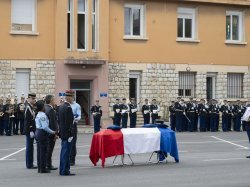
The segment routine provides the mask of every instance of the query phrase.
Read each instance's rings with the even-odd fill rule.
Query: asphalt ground
[[[180,159],[180,163],[175,163],[173,158],[167,157],[168,163],[152,164],[147,164],[150,154],[131,155],[135,165],[133,166],[113,166],[112,164],[114,157],[106,159],[106,167],[102,169],[99,162],[97,167],[93,166],[89,159],[89,151],[92,135],[86,134],[79,134],[78,141],[78,151],[77,155],[76,166],[71,167],[71,172],[76,173],[76,176],[59,176],[58,170],[48,174],[38,174],[36,170],[27,170],[25,167],[25,137],[20,135],[11,137],[1,136],[0,139],[0,187],[10,187],[15,186],[19,187],[26,186],[44,187],[53,186],[79,186],[94,187],[98,186],[117,187],[121,187],[125,186],[132,187],[148,186],[153,187],[157,186],[184,187],[204,187],[208,186],[229,187],[250,187],[250,159],[246,159],[245,156],[250,154],[249,143],[245,132],[230,132],[202,133],[198,132],[196,133],[177,133],[177,139]],[[59,167],[60,141],[58,139],[53,156],[53,165]],[[127,156],[124,162],[130,163]],[[120,156],[116,161],[120,164]]]

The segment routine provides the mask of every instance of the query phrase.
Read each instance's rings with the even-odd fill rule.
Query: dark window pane
[[[178,37],[181,38],[183,37],[183,19],[182,18],[178,18],[178,26],[177,24],[178,29],[177,27],[178,33]]]
[[[141,33],[140,28],[140,9],[133,9],[133,35],[140,35],[140,31]]]
[[[131,35],[131,13],[132,9],[130,8],[125,8],[125,10],[124,15],[125,13],[124,18],[124,23],[125,23],[124,25],[124,29],[125,35]]]
[[[233,18],[232,23],[232,30],[233,28],[232,33],[233,40],[239,40],[239,16],[234,16],[236,15],[232,16],[232,20]]]
[[[230,16],[226,16],[226,39],[229,40],[231,39],[231,33],[230,20]]]
[[[71,36],[70,29],[70,13],[67,13],[67,48],[69,49],[71,47],[70,44],[70,34]]]
[[[78,49],[85,49],[85,15],[83,14],[78,14],[78,38],[77,43]]]
[[[178,92],[179,97],[180,96],[184,96],[183,93],[183,89],[179,89]]]
[[[95,17],[95,15],[92,15],[92,49],[95,49],[96,47],[96,25],[95,20],[96,22]]]
[[[185,96],[191,96],[191,89],[186,89],[185,92]]]
[[[71,80],[70,83],[70,89],[90,89],[90,81],[78,80]]]
[[[185,19],[185,38],[192,38],[192,19]]]
[[[96,0],[92,0],[92,12],[95,12],[96,10]]]

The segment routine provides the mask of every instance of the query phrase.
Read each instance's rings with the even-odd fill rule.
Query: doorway
[[[81,112],[82,118],[79,123],[81,125],[90,125],[90,115],[91,97],[91,81],[89,80],[71,80],[70,83],[70,89],[75,90],[75,100],[81,107]]]
[[[207,75],[206,82],[206,86],[207,100],[215,99],[215,95],[216,83],[216,73],[208,73]]]
[[[129,77],[129,99],[131,98],[135,98],[136,102],[136,103],[140,102],[140,80],[141,72],[130,72]]]

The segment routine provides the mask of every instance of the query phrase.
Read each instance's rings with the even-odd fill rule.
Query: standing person
[[[198,104],[199,124],[200,122],[199,127],[200,125],[199,129],[200,127],[200,132],[205,132],[207,128],[206,125],[206,117],[208,114],[208,110],[205,105],[205,100],[203,99],[201,99],[200,104]]]
[[[93,116],[94,124],[94,133],[96,133],[100,131],[101,125],[102,110],[100,105],[99,104],[99,100],[96,100],[96,104],[95,105],[91,107],[91,112]]]
[[[18,102],[17,95],[14,100],[14,111],[13,126],[13,134],[18,135],[19,127],[19,123],[18,108]]]
[[[148,100],[149,99],[145,99],[145,103],[142,107],[142,112],[144,120],[144,126],[146,124],[150,124],[150,106]]]
[[[233,112],[233,108],[234,108],[232,104],[232,102],[228,101],[228,116],[227,114],[228,122],[228,130],[231,131],[232,131],[232,121],[234,117]]]
[[[24,129],[26,137],[26,168],[29,169],[36,169],[37,167],[36,165],[35,167],[33,163],[34,159],[34,140],[36,127],[35,124],[35,114],[34,107],[35,103],[36,95],[35,93],[30,93],[28,94],[27,105],[25,111]]]
[[[48,145],[48,137],[50,134],[54,136],[55,136],[56,132],[49,128],[49,120],[46,114],[45,115],[45,110],[44,101],[42,100],[36,102],[37,111],[38,113],[35,120],[36,124],[36,130],[35,134],[37,142],[37,159],[38,169],[38,173],[50,173],[50,170],[46,168],[48,159],[45,159],[48,157],[46,157]]]
[[[48,95],[44,98],[46,105],[45,103],[44,111],[48,120],[49,124],[49,128],[56,133],[49,134],[47,139],[47,143],[46,160],[46,166],[48,170],[57,170],[57,168],[52,165],[52,156],[56,140],[58,131],[58,126],[56,112],[54,108],[55,104],[55,97],[52,95]]]
[[[3,108],[4,116],[3,115],[4,120],[4,124],[5,134],[7,136],[11,136],[12,124],[13,121],[11,117],[12,115],[12,111],[11,102],[10,104],[11,100],[10,97],[7,97],[6,100],[6,102]]]
[[[0,135],[4,135],[4,104],[3,101],[4,103],[3,97],[2,95],[0,98]]]
[[[127,128],[128,116],[128,112],[129,114],[130,108],[128,104],[127,106],[126,99],[127,98],[123,98],[122,101],[123,102],[120,106],[121,110],[122,127],[123,128]]]
[[[182,132],[184,130],[183,125],[184,122],[185,124],[185,117],[184,115],[186,110],[185,107],[184,100],[182,99],[180,99],[179,103],[178,100],[175,104],[175,112],[176,124],[176,128],[177,132]]]
[[[243,114],[240,104],[240,100],[237,100],[235,105],[233,106],[233,110],[232,110],[234,117],[234,128],[233,126],[234,130],[235,131],[240,132],[241,130],[241,118],[243,115]]]
[[[151,119],[151,123],[154,124],[156,119],[158,119],[159,118],[158,114],[160,111],[160,106],[156,104],[156,99],[153,99],[151,105],[150,104]]]
[[[70,165],[73,166],[75,165],[75,160],[77,152],[76,144],[77,142],[77,135],[78,131],[77,129],[77,125],[81,118],[81,106],[77,103],[75,102],[77,101],[73,101],[71,104],[71,107],[73,112],[74,120],[73,125],[73,129],[72,134],[73,132],[73,138],[71,148],[70,161]],[[73,91],[72,93],[74,94],[74,99],[75,97],[75,92]]]
[[[196,120],[195,116],[196,114],[196,110],[197,110],[195,105],[193,101],[193,97],[192,99],[191,97],[189,103],[187,103],[187,117],[188,117],[190,121],[188,121],[188,130],[189,132],[193,132],[195,127]]]
[[[117,97],[116,102],[113,106],[114,116],[114,125],[120,126],[121,124],[121,113],[120,102],[119,104],[120,100],[120,98],[119,100]]]
[[[175,101],[171,101],[171,105],[169,107],[170,118],[170,122],[171,130],[175,131],[176,129],[176,125],[175,110]]]
[[[137,115],[138,107],[136,103],[135,104],[135,99],[133,98],[132,97],[130,101],[132,102],[129,104],[129,110],[130,124],[130,128],[136,128]]]
[[[74,100],[74,91],[68,90],[65,94],[65,101],[59,108],[59,133],[61,140],[61,144],[60,163],[60,169],[59,174],[63,176],[67,176],[76,175],[72,173],[70,171],[70,155],[72,142],[73,138],[73,134],[72,129],[73,131],[73,125],[74,117],[73,112],[71,106]]]
[[[241,122],[245,122],[247,135],[249,140],[249,144],[250,142],[250,105],[249,101],[246,105],[246,110],[244,114],[243,115],[241,120],[243,121]],[[246,156],[246,158],[250,158],[250,156]]]
[[[20,126],[20,132],[23,136],[25,134],[24,131],[24,119],[25,103],[24,104],[25,100],[24,94],[22,94],[21,99],[21,101],[18,105],[18,118]]]
[[[217,125],[218,119],[217,117],[219,113],[219,109],[217,105],[216,104],[216,100],[214,99],[212,99],[212,103],[213,104],[209,105],[209,119],[211,132],[216,132],[217,130]]]
[[[246,112],[246,105],[247,107],[246,103],[242,102],[241,103],[241,110],[243,114]],[[242,121],[242,130],[245,131],[246,131],[246,121]]]
[[[221,106],[222,118],[222,129],[225,133],[226,132],[230,129],[228,129],[229,125],[229,108],[227,100],[224,100],[223,103],[225,103]]]

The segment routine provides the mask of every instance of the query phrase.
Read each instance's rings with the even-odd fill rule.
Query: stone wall
[[[206,83],[206,80],[207,74],[203,72],[197,72],[196,75],[196,89],[195,94],[196,92],[196,98],[198,99],[205,98],[207,97],[206,88],[207,90],[206,85],[207,87]]]
[[[49,93],[54,94],[55,90],[55,62],[53,61],[35,61],[37,62],[32,61],[31,63],[35,63],[35,66],[21,67],[23,68],[30,69],[30,91],[36,93],[37,93],[37,98],[40,99],[45,95]],[[16,92],[15,85],[16,87],[16,67],[13,67],[11,61],[0,61],[0,95],[4,95],[5,98],[10,93],[12,98],[15,96]]]
[[[218,72],[216,79],[216,99],[222,100],[226,98],[227,98],[227,73],[225,72]]]
[[[246,98],[250,99],[250,65],[248,68],[248,73],[246,73],[244,74],[243,85],[244,85],[243,90],[243,94],[244,98]]]

